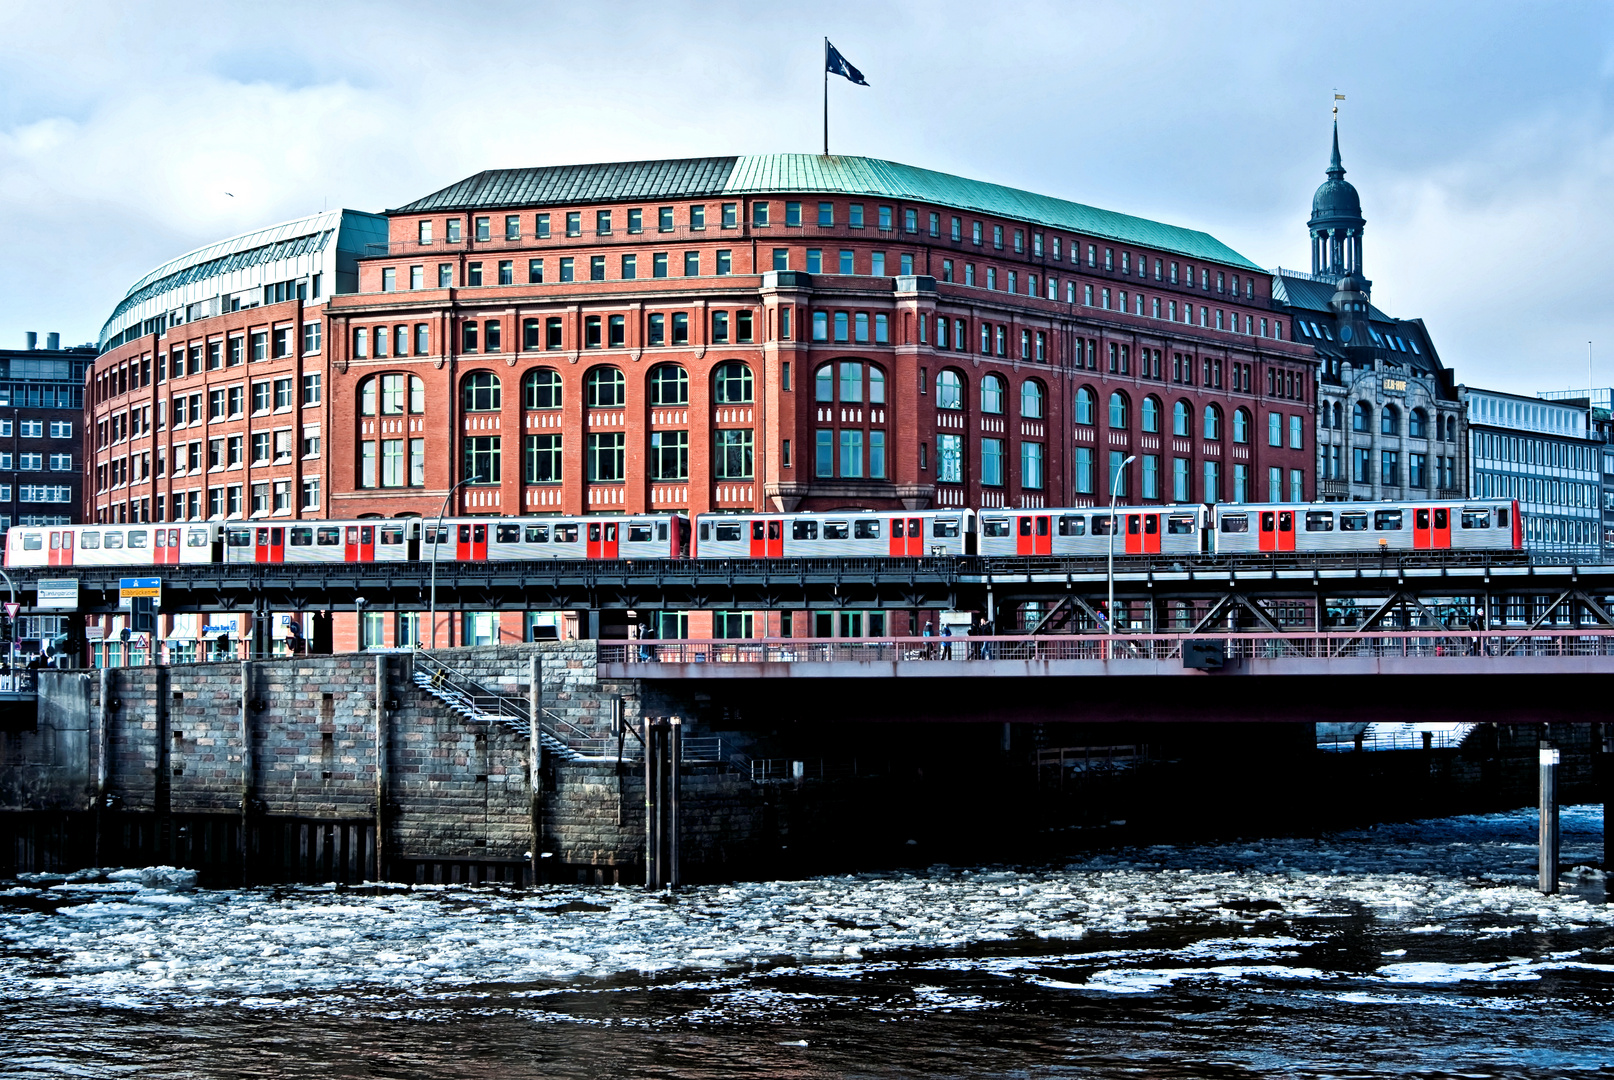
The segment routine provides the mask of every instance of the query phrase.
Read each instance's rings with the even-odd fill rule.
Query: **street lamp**
[[[431,632],[431,648],[436,649],[435,593],[436,585],[437,555],[442,529],[442,523],[447,507],[455,492],[465,484],[482,482],[481,473],[476,473],[454,484],[445,496],[433,531],[432,543],[429,616]],[[418,626],[415,636],[415,648],[419,648]]]
[[[355,597],[354,602],[356,614],[357,626],[356,642],[358,651],[363,652],[365,647],[364,610],[368,602],[366,597],[360,595]]]
[[[1137,459],[1132,455],[1125,458],[1116,470],[1113,479],[1110,506],[1110,526],[1108,538],[1108,597],[1106,615],[1109,625],[1107,629],[1111,635],[1115,632],[1114,601],[1113,550],[1117,524],[1115,509],[1119,486],[1126,468]]]

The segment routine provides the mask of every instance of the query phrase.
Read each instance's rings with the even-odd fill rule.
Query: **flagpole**
[[[828,51],[829,47],[826,35],[824,41],[823,71],[824,86],[823,121],[824,145],[824,156],[829,156],[827,79],[828,69]]]

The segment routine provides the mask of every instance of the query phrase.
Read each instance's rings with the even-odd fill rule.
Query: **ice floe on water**
[[[953,978],[1008,980],[1060,994],[1154,994],[1187,984],[1314,985],[1345,995],[1530,982],[1551,971],[1602,981],[1614,974],[1602,941],[1575,941],[1576,933],[1614,929],[1614,909],[1602,903],[1602,876],[1570,871],[1563,894],[1542,897],[1534,888],[1534,816],[1523,811],[1381,827],[1317,838],[1121,849],[1038,869],[955,869],[706,886],[683,889],[672,903],[638,889],[551,886],[527,892],[489,887],[197,889],[194,872],[161,867],[29,876],[0,885],[0,1001],[50,997],[126,1005],[226,1001],[267,1007],[320,995],[525,993],[630,983],[663,988],[692,978],[719,980],[728,1012],[795,1008],[789,993],[745,985],[745,973],[784,972],[812,980],[872,976],[898,968]],[[1564,810],[1564,863],[1593,862],[1601,847],[1601,808],[1571,807]],[[980,985],[960,989],[926,977],[910,995],[913,1008],[984,1008]],[[1373,940],[1366,956],[1334,959],[1329,945],[1346,927]],[[1472,954],[1447,956],[1455,940]]]

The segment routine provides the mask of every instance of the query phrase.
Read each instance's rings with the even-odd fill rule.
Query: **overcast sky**
[[[1607,4],[1391,4],[817,3],[775,15],[763,4],[316,3],[58,3],[0,5],[0,345],[20,348],[25,330],[62,331],[64,343],[89,342],[130,283],[156,265],[197,245],[330,206],[382,211],[486,168],[742,153],[819,151],[824,34],[866,74],[870,88],[831,82],[831,150],[880,157],[1006,184],[1208,231],[1261,265],[1308,268],[1308,202],[1327,164],[1331,94],[1340,91],[1342,156],[1368,218],[1364,262],[1378,305],[1398,317],[1422,316],[1461,382],[1523,392],[1585,385],[1587,341],[1594,341],[1595,384],[1614,384],[1614,267],[1595,252],[1614,252],[1614,6]]]

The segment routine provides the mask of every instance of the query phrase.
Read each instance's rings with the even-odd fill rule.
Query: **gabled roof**
[[[778,154],[494,170],[481,173],[391,211],[395,213],[573,205],[639,199],[736,196],[752,194],[842,194],[912,200],[1063,229],[1086,236],[1132,244],[1250,270],[1260,267],[1207,233],[1022,190],[878,159],[853,156]]]

